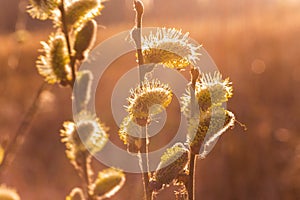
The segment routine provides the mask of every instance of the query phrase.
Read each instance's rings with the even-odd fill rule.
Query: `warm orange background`
[[[213,58],[222,74],[231,78],[234,88],[234,97],[228,102],[228,108],[236,114],[238,120],[246,124],[249,129],[245,132],[239,125],[224,134],[207,158],[197,163],[196,195],[197,199],[210,200],[245,200],[249,199],[266,200],[293,200],[300,199],[300,92],[300,4],[295,0],[251,0],[232,0],[228,1],[206,0],[163,0],[151,2],[147,0],[144,26],[162,26],[180,28],[191,33],[191,37],[201,43]],[[23,200],[44,200],[63,199],[72,187],[80,185],[81,181],[66,158],[64,152],[64,145],[60,142],[59,131],[64,120],[71,120],[72,115],[71,108],[70,89],[54,86],[50,93],[46,93],[42,106],[25,138],[23,145],[19,147],[15,160],[0,178],[0,183],[15,187]],[[18,0],[7,1],[1,0],[0,6],[0,142],[12,137],[21,121],[24,114],[29,107],[42,80],[35,68],[35,61],[40,47],[39,40],[46,40],[51,30],[51,23],[31,19],[28,15],[18,11]],[[105,29],[99,27],[98,41],[103,40],[118,32],[132,28],[135,19],[130,0],[113,0],[105,3],[106,7],[102,15],[96,19]],[[104,77],[97,101],[97,111],[102,121],[111,127],[110,136],[115,143],[121,145],[117,137],[117,128],[113,120],[109,106],[113,84],[121,74],[134,65],[134,54],[117,60],[109,69],[118,76],[112,77],[108,74]],[[129,199],[141,199],[142,187],[139,175],[128,174],[125,187],[112,199],[122,200]],[[17,27],[26,28],[29,34],[24,43],[17,43],[15,30],[17,19],[20,23]],[[158,195],[158,199],[172,199],[172,187]],[[161,138],[156,141],[168,141],[172,136],[172,130],[165,134],[160,134]],[[95,168],[102,169],[101,163],[94,162]],[[23,1],[19,6],[21,10],[28,1]]]

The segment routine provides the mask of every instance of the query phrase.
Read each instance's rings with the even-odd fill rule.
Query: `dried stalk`
[[[134,2],[134,6],[136,13],[136,26],[133,31],[132,33],[133,39],[136,45],[136,51],[138,58],[140,81],[141,83],[144,79],[144,75],[142,72],[141,67],[144,63],[144,60],[142,52],[141,43],[141,38],[142,18],[144,9],[143,5],[141,1],[135,0]],[[142,130],[142,135],[146,137],[142,139],[142,147],[140,155],[139,154],[141,171],[143,175],[144,197],[145,200],[151,200],[152,198],[152,192],[149,188],[149,173],[148,175],[149,168],[148,147],[148,139],[147,126],[145,126]]]

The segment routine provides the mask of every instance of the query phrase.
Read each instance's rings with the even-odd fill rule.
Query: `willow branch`
[[[141,43],[141,39],[142,35],[141,31],[142,25],[142,18],[144,10],[144,7],[141,1],[137,0],[134,1],[134,6],[136,13],[136,26],[133,30],[132,33],[132,37],[135,43],[136,47],[136,51],[138,59],[140,81],[141,83],[144,79],[144,75],[142,72],[141,67],[144,63],[144,60],[142,52]],[[142,139],[142,147],[140,155],[140,163],[141,171],[143,175],[143,183],[145,195],[144,199],[147,200],[151,200],[152,198],[152,192],[149,188],[149,173],[148,175],[149,169],[148,147],[148,139],[147,126],[145,126],[142,131],[142,135],[146,137]]]
[[[72,80],[70,84],[71,88],[73,89],[76,78],[76,58],[72,53],[71,44],[68,27],[66,20],[66,16],[65,9],[64,0],[62,0],[59,9],[61,13],[61,16],[62,30],[64,34],[66,41],[70,60],[70,64],[72,75]],[[93,172],[92,168],[91,167],[91,159],[88,154],[83,154],[82,157],[82,178],[86,187],[85,186],[85,191],[87,198],[87,200],[93,200],[93,198],[90,194],[89,190],[92,183],[91,176]]]
[[[76,58],[72,54],[71,44],[69,35],[68,28],[66,20],[66,15],[65,11],[64,0],[62,0],[60,5],[59,7],[60,13],[61,11],[61,16],[62,30],[64,34],[66,40],[68,52],[70,60],[70,64],[72,76],[72,80],[70,84],[71,87],[73,87],[76,77],[76,68],[75,70]]]
[[[39,108],[39,104],[41,97],[42,92],[46,90],[47,84],[43,83],[39,88],[35,97],[30,107],[26,113],[17,130],[13,137],[8,144],[5,149],[5,154],[1,165],[0,166],[0,174],[3,173],[4,169],[13,161],[15,154],[19,146],[21,146],[24,140],[24,137],[29,130],[32,123],[37,112]]]

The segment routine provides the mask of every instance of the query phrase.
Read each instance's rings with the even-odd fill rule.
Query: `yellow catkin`
[[[27,12],[34,18],[40,19],[41,20],[45,20],[49,18],[53,13],[51,12],[56,8],[57,8],[59,1],[57,0],[29,0],[29,4],[27,7]]]
[[[118,132],[119,134],[120,139],[122,140],[127,147],[128,152],[133,153],[137,153],[140,151],[142,143],[141,132],[142,134],[142,126],[138,125],[137,123],[132,116],[128,116],[124,118],[120,126],[120,128]]]
[[[61,142],[65,143],[66,149],[66,154],[71,163],[75,168],[79,168],[80,157],[85,154],[89,151],[90,154],[94,154],[102,150],[108,140],[108,134],[105,132],[108,130],[104,125],[100,123],[98,118],[93,115],[84,111],[75,116],[76,123],[72,122],[64,122],[63,127],[60,131],[61,135]],[[77,128],[77,133],[76,131]]]
[[[91,155],[98,152],[102,150],[102,149],[108,141],[108,135],[107,133],[108,129],[104,124],[100,123],[100,120],[95,116],[86,111],[83,111],[76,116],[75,117],[75,122],[78,133],[82,142],[86,149],[90,151]]]
[[[195,63],[199,58],[197,57],[201,54],[198,51],[201,46],[198,46],[190,42],[188,38],[188,33],[183,34],[180,30],[163,28],[159,28],[156,33],[152,33],[147,37],[142,37],[142,50],[145,64],[152,64],[150,63],[158,64],[162,64],[171,69],[176,69],[180,70],[185,68],[190,65],[195,65]]]
[[[61,141],[63,143],[65,143],[66,149],[66,155],[70,162],[76,166],[76,154],[78,150],[78,147],[80,144],[81,143],[79,137],[75,135],[75,125],[73,122],[67,121],[63,123],[63,127],[60,131]]]
[[[117,191],[121,189],[121,188],[124,184],[125,180],[125,176],[124,173],[119,170],[113,168],[109,168],[99,172],[98,176],[94,184],[93,185],[93,190],[92,188],[93,194],[93,196],[100,198],[109,198],[114,195]]]
[[[169,86],[165,84],[160,83],[158,80],[149,81],[145,80],[141,85],[137,87],[133,90],[131,90],[131,95],[128,99],[129,104],[127,108],[128,113],[135,118],[148,118],[150,114],[151,115],[154,115],[159,113],[171,103],[172,97],[172,92]]]
[[[94,43],[96,38],[97,28],[97,24],[95,20],[91,20],[87,22],[86,22],[84,26],[77,32],[75,40],[74,49],[76,52],[76,54],[75,55],[78,60],[83,60],[88,52],[92,47]]]
[[[196,88],[195,90],[197,98],[199,105],[202,110],[207,110],[211,105],[216,104],[220,104],[225,102],[229,100],[228,99],[232,97],[233,93],[233,89],[232,88],[231,83],[228,78],[224,80],[222,79],[222,75],[218,72],[214,72],[213,75],[209,73],[205,74],[201,77],[200,82],[196,83]]]
[[[48,42],[41,42],[42,46],[43,44],[43,49],[40,51],[44,53],[44,55],[40,55],[36,63],[36,64],[38,71],[45,79],[49,84],[59,83],[63,85],[70,81],[70,75],[71,77],[70,70],[68,65],[69,63],[69,59],[68,52],[65,40],[63,36],[59,33],[55,34],[52,34],[50,37]]]
[[[177,175],[183,171],[187,164],[189,159],[189,152],[187,148],[181,143],[177,143],[168,149],[166,151],[161,158],[161,160],[155,173],[154,174],[154,179],[159,183],[163,185],[164,184],[170,184],[177,176]]]
[[[202,78],[194,80],[193,88],[190,86],[187,90],[185,95],[181,98],[181,102],[182,106],[181,109],[183,113],[188,119],[188,134],[187,138],[188,142],[191,146],[193,153],[199,154],[200,149],[203,144],[208,133],[210,133],[208,140],[213,139],[218,135],[219,136],[234,124],[235,120],[234,115],[230,112],[222,108],[222,103],[227,102],[232,95],[232,89],[231,82],[227,79],[223,80],[222,75],[218,72],[214,72],[213,75],[209,73],[207,74],[202,74]]]
[[[73,2],[72,2],[70,6],[67,7],[66,12],[66,19],[67,25],[69,29],[74,28],[76,29],[83,25],[83,24],[96,16],[98,16],[103,8],[103,6],[101,0],[78,0]]]
[[[93,74],[88,70],[82,70],[78,72],[77,73],[76,80],[75,84],[74,89],[76,92],[74,92],[74,95],[76,106],[77,111],[80,111],[86,109],[90,101],[91,95],[91,89],[93,77]]]
[[[193,153],[195,154],[199,154],[201,146],[204,145],[211,139],[208,138],[206,139],[207,134],[210,133],[210,137],[216,139],[222,134],[229,128],[233,126],[234,124],[235,119],[233,114],[220,106],[215,107],[211,108],[207,111],[202,113],[199,119],[191,119],[189,122],[189,126],[187,138],[187,141],[191,147]]]

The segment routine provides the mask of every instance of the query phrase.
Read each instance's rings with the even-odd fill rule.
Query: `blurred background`
[[[190,33],[191,37],[203,45],[213,58],[224,77],[230,77],[234,88],[234,95],[228,104],[228,109],[234,112],[238,120],[247,125],[247,131],[238,125],[232,130],[227,131],[219,140],[216,146],[206,159],[197,161],[196,199],[211,200],[223,199],[228,200],[293,200],[300,199],[300,86],[300,2],[296,0],[230,0],[226,1],[214,0],[144,0],[145,6],[144,26],[157,26],[174,27]],[[31,127],[24,139],[23,145],[19,147],[14,161],[1,175],[0,183],[15,187],[24,200],[42,200],[64,199],[72,188],[81,184],[80,180],[64,154],[65,147],[60,141],[59,131],[64,120],[72,120],[70,89],[54,85],[49,92],[43,92],[41,106]],[[35,64],[41,40],[46,40],[51,32],[51,22],[34,20],[24,11],[29,1],[24,0],[0,0],[0,142],[5,142],[12,138],[16,131],[43,81],[36,71]],[[110,100],[114,84],[118,78],[135,64],[134,53],[115,61],[101,81],[97,99],[97,111],[101,119],[110,129],[111,140],[120,145],[117,136],[118,128],[113,119],[110,109]],[[131,29],[134,24],[134,13],[131,0],[111,0],[106,2],[102,15],[96,19],[99,24],[97,41],[100,42],[121,31]],[[142,186],[140,175],[128,174],[125,186],[113,199],[120,200],[142,199]],[[156,140],[161,145],[171,139],[174,125],[170,114],[164,131],[169,134],[158,134],[161,138]],[[158,199],[173,199],[171,187],[159,194]],[[104,167],[100,162],[94,162],[95,168],[100,170]],[[177,112],[175,103],[171,112]],[[114,76],[108,75],[113,72]]]

